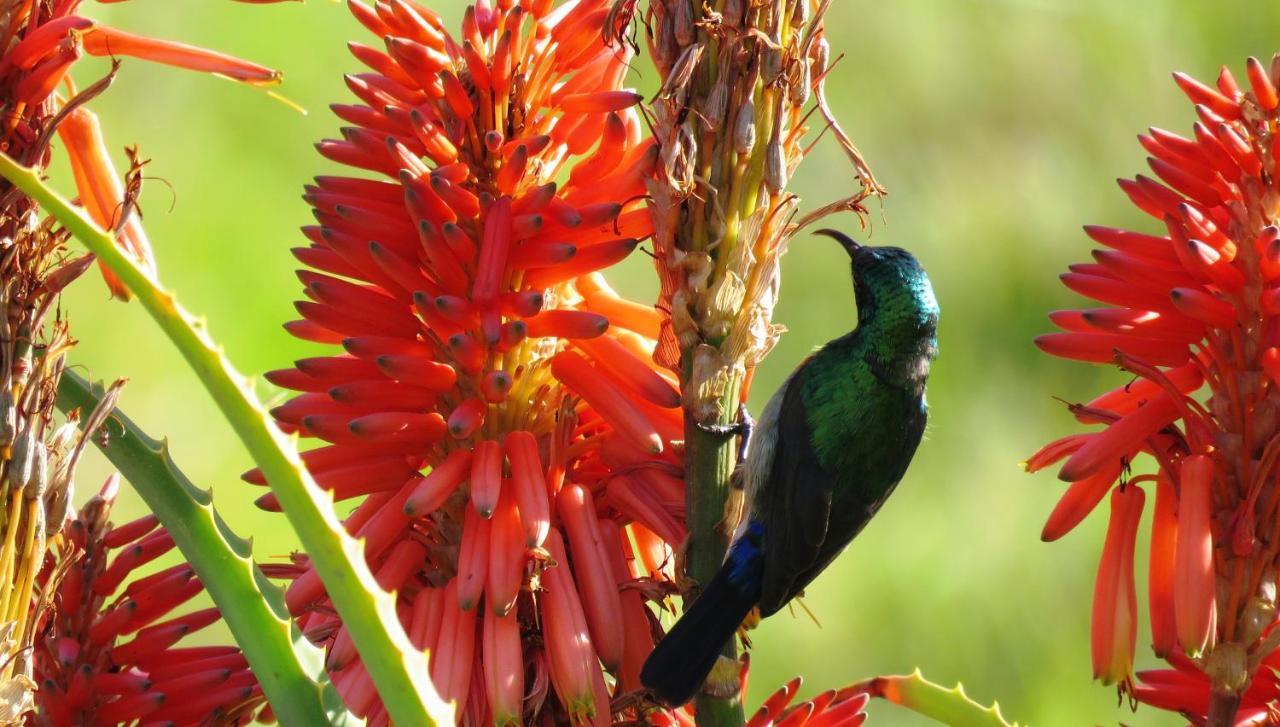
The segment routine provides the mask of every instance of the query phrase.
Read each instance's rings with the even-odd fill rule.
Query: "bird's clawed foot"
[[[739,404],[737,421],[730,424],[708,423],[700,422],[696,423],[697,428],[706,433],[726,438],[736,436],[740,437],[737,455],[737,462],[739,466],[745,462],[755,423],[745,403]]]

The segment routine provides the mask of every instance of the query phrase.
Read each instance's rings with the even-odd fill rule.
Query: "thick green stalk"
[[[994,703],[989,707],[984,707],[970,698],[961,685],[948,689],[926,680],[918,669],[914,673],[907,675],[878,677],[859,684],[859,689],[874,697],[883,699],[952,727],[1019,727],[1017,723],[1009,723],[1004,719],[998,704]]]
[[[686,418],[686,499],[689,539],[686,551],[686,574],[699,584],[708,584],[722,565],[730,534],[724,522],[725,505],[730,494],[732,476],[736,465],[737,444],[735,438],[705,432]],[[701,691],[695,701],[698,726],[733,727],[743,725],[745,718],[741,695],[735,691],[732,697],[720,697]],[[724,413],[719,424],[733,424],[736,417],[741,383],[739,378],[729,385],[722,402]],[[726,657],[737,660],[736,642],[729,640],[722,653]]]
[[[361,544],[348,535],[335,514],[331,496],[318,487],[307,472],[292,441],[276,428],[250,389],[248,381],[234,371],[204,330],[204,325],[181,308],[173,295],[160,287],[136,261],[117,247],[113,236],[97,227],[90,219],[42,182],[37,174],[0,153],[0,174],[37,202],[75,236],[120,278],[179,350],[199,380],[206,387],[268,481],[349,632],[389,714],[400,725],[428,725],[453,723],[453,710],[441,700],[429,680],[425,655],[411,644],[399,624],[394,599],[379,588],[365,561]]]
[[[166,442],[151,439],[117,408],[102,425],[105,435],[92,440],[142,497],[163,524],[204,585],[242,649],[277,718],[285,725],[317,725],[334,723],[336,715],[325,714],[323,687],[316,679],[325,679],[322,653],[306,641],[290,620],[279,588],[269,582],[251,558],[251,543],[233,534],[211,505],[211,492],[200,490],[186,478],[170,457]],[[77,409],[85,413],[95,409],[105,392],[69,369],[62,374],[56,405],[65,412]]]

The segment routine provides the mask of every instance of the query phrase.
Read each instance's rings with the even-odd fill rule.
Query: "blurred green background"
[[[843,558],[811,588],[807,601],[823,625],[782,614],[755,632],[751,704],[798,672],[808,693],[877,674],[923,669],[934,681],[963,683],[981,701],[999,700],[1009,717],[1040,726],[1180,724],[1176,717],[1117,704],[1115,692],[1090,682],[1087,614],[1106,517],[1096,514],[1059,544],[1041,544],[1039,528],[1063,487],[1051,473],[1027,477],[1017,463],[1042,443],[1073,428],[1055,395],[1078,401],[1123,380],[1117,371],[1050,360],[1030,344],[1051,309],[1079,303],[1055,279],[1069,262],[1087,260],[1089,245],[1078,229],[1085,222],[1152,227],[1125,200],[1111,180],[1146,169],[1133,135],[1152,125],[1188,132],[1193,113],[1168,76],[1181,69],[1209,81],[1223,62],[1242,74],[1246,55],[1268,56],[1280,47],[1280,5],[1252,0],[895,0],[839,0],[830,14],[833,50],[846,55],[828,84],[834,107],[891,194],[873,213],[872,243],[909,246],[928,267],[942,305],[941,354],[929,389],[933,415],[926,441],[899,492]],[[340,75],[358,67],[343,46],[349,40],[375,43],[339,4],[322,1],[259,7],[215,0],[141,0],[87,9],[120,28],[222,49],[285,70],[284,94],[312,111],[303,117],[257,92],[219,80],[129,60],[114,87],[95,103],[114,151],[136,142],[153,161],[143,209],[165,282],[202,316],[240,371],[256,375],[316,350],[282,332],[299,289],[289,248],[304,243],[296,228],[311,219],[300,197],[302,183],[331,167],[310,146],[339,126],[325,106],[350,100]],[[238,531],[255,536],[259,557],[287,554],[294,542],[282,516],[259,513],[248,503],[261,492],[238,481],[249,460],[202,389],[138,306],[110,302],[96,277],[76,287],[65,303],[80,341],[75,360],[93,376],[131,378],[122,405],[151,432],[169,437],[178,462],[196,482],[216,488],[216,501]],[[855,312],[843,254],[831,243],[797,239],[785,261],[783,293],[776,318],[791,329],[756,378],[755,409],[810,348],[851,328]],[[846,193],[847,165],[833,147],[825,144],[801,169],[793,185],[810,207]],[[619,287],[639,298],[652,297],[646,260],[637,254]],[[917,725],[926,723],[884,706],[875,709],[875,724]],[[97,458],[83,471],[82,489],[108,472]],[[81,65],[75,74],[83,85],[106,67],[100,62]],[[436,6],[457,18],[462,0],[440,0]],[[651,88],[653,73],[638,70],[632,83]],[[1155,664],[1139,636],[1140,666]],[[138,514],[142,506],[130,495],[123,506]],[[69,174],[54,177],[69,192]]]

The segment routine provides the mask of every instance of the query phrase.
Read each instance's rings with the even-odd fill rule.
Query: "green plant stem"
[[[393,598],[378,587],[364,558],[362,546],[348,535],[335,514],[331,496],[318,487],[307,472],[292,442],[275,427],[241,375],[236,373],[204,331],[204,326],[183,310],[172,294],[162,289],[136,261],[117,247],[113,236],[97,227],[91,220],[41,181],[37,174],[0,153],[0,174],[37,202],[77,238],[122,280],[177,348],[205,387],[266,477],[349,633],[390,716],[398,725],[452,724],[454,711],[440,699],[429,679],[425,655],[411,645],[400,626]]]
[[[323,688],[315,679],[324,673],[322,652],[309,644],[291,624],[280,590],[268,581],[250,557],[250,543],[233,535],[211,506],[211,493],[196,488],[170,459],[166,443],[150,438],[117,408],[102,425],[105,436],[93,438],[96,445],[129,482],[159,518],[217,606],[244,653],[276,716],[284,725],[318,725],[332,722],[323,705]],[[65,412],[77,409],[85,413],[93,410],[105,394],[102,385],[94,386],[71,370],[64,372],[58,389],[57,406]]]
[[[686,574],[699,584],[708,584],[722,565],[730,534],[723,522],[726,502],[730,494],[731,480],[736,464],[737,445],[735,438],[705,432],[686,416],[686,501],[689,538],[685,555]],[[697,722],[700,727],[736,727],[744,724],[745,718],[741,695],[723,698],[700,692],[695,699]],[[722,400],[723,414],[718,424],[733,424],[737,415],[741,378],[737,376],[728,387]],[[731,659],[737,659],[736,645],[732,639],[724,646],[723,655]]]

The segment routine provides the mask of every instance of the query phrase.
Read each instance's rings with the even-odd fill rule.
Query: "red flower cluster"
[[[867,716],[863,709],[869,700],[869,694],[860,691],[861,686],[852,686],[837,690],[828,690],[807,701],[792,706],[791,702],[803,681],[800,677],[796,677],[767,698],[758,710],[747,720],[747,727],[858,727],[866,722]]]
[[[211,608],[174,616],[175,611],[204,591],[191,566],[185,562],[130,580],[135,571],[172,550],[175,542],[152,515],[116,527],[108,523],[119,480],[114,476],[63,530],[63,543],[56,555],[50,555],[37,579],[45,599],[34,650],[34,678],[41,723],[60,727],[76,725],[108,726],[132,724],[238,725],[251,723],[265,702],[243,654],[234,646],[178,647],[183,638],[219,620],[218,610]]]
[[[1280,490],[1275,487],[1280,447],[1280,228],[1275,224],[1280,152],[1280,62],[1267,67],[1251,58],[1243,87],[1225,67],[1212,87],[1179,73],[1173,78],[1194,104],[1198,120],[1190,137],[1155,128],[1140,137],[1154,175],[1119,180],[1132,203],[1164,225],[1163,236],[1094,226],[1085,231],[1104,248],[1093,251],[1094,263],[1073,266],[1061,279],[1073,291],[1101,302],[1107,307],[1055,312],[1050,317],[1064,332],[1038,337],[1036,345],[1056,356],[1097,363],[1114,362],[1137,379],[1071,410],[1081,423],[1102,427],[1099,431],[1071,435],[1048,445],[1026,463],[1031,472],[1065,459],[1058,476],[1071,484],[1043,528],[1045,541],[1062,537],[1111,493],[1111,519],[1098,572],[1093,614],[1094,674],[1106,682],[1117,681],[1141,701],[1216,724],[1231,724],[1232,713],[1243,724],[1276,710],[1276,683],[1268,664],[1275,658],[1276,563],[1280,550]],[[1176,669],[1139,674],[1139,684],[1131,684],[1137,615],[1133,573],[1135,544],[1145,498],[1143,487],[1154,492],[1148,594],[1153,648]],[[1131,476],[1130,467],[1143,452],[1154,460],[1155,472]]]
[[[829,689],[804,702],[792,704],[804,679],[797,676],[768,696],[761,705],[745,722],[746,727],[858,727],[866,722],[868,716],[863,710],[872,695],[865,684],[857,684],[838,689]],[[647,723],[659,727],[694,727],[697,723],[690,709],[654,711],[647,713]],[[739,662],[738,689],[740,694],[746,694],[749,676],[750,656],[744,653]]]
[[[65,144],[82,204],[97,224],[118,233],[121,245],[149,267],[154,267],[150,247],[137,216],[126,214],[133,202],[110,159],[96,116],[83,105],[105,87],[104,83],[95,84],[81,94],[68,75],[76,61],[83,56],[132,57],[199,71],[213,73],[251,84],[275,84],[281,79],[278,72],[228,55],[180,43],[135,35],[103,25],[77,14],[83,0],[28,0],[0,13],[0,108],[3,112],[0,149],[24,165],[43,169],[50,163],[50,138],[54,129]],[[124,299],[129,294],[111,272],[102,269],[113,294]],[[257,0],[265,3],[285,0]]]
[[[369,6],[354,0],[349,9],[384,47],[349,46],[370,71],[345,78],[360,103],[332,107],[351,126],[317,148],[331,160],[372,173],[371,177],[324,176],[305,190],[318,224],[304,230],[312,245],[296,250],[306,297],[288,330],[305,340],[344,346],[345,354],[305,359],[267,378],[300,394],[273,411],[282,428],[329,443],[302,455],[317,482],[341,501],[359,501],[344,526],[365,542],[367,558],[382,588],[398,593],[402,624],[414,644],[430,653],[431,679],[465,724],[540,722],[608,723],[614,698],[639,688],[638,671],[653,645],[656,620],[644,603],[671,591],[673,545],[683,541],[683,467],[672,443],[683,438],[680,399],[672,378],[650,359],[661,318],[656,310],[620,298],[596,272],[624,259],[652,229],[642,196],[659,155],[634,108],[640,95],[621,87],[632,54],[605,41],[607,0],[498,2],[467,7],[459,36],[450,35],[434,12],[410,0],[383,0]],[[372,683],[316,573],[302,557],[275,572],[293,576],[286,600],[307,635],[328,649],[328,669],[350,709],[375,725],[388,722]]]

